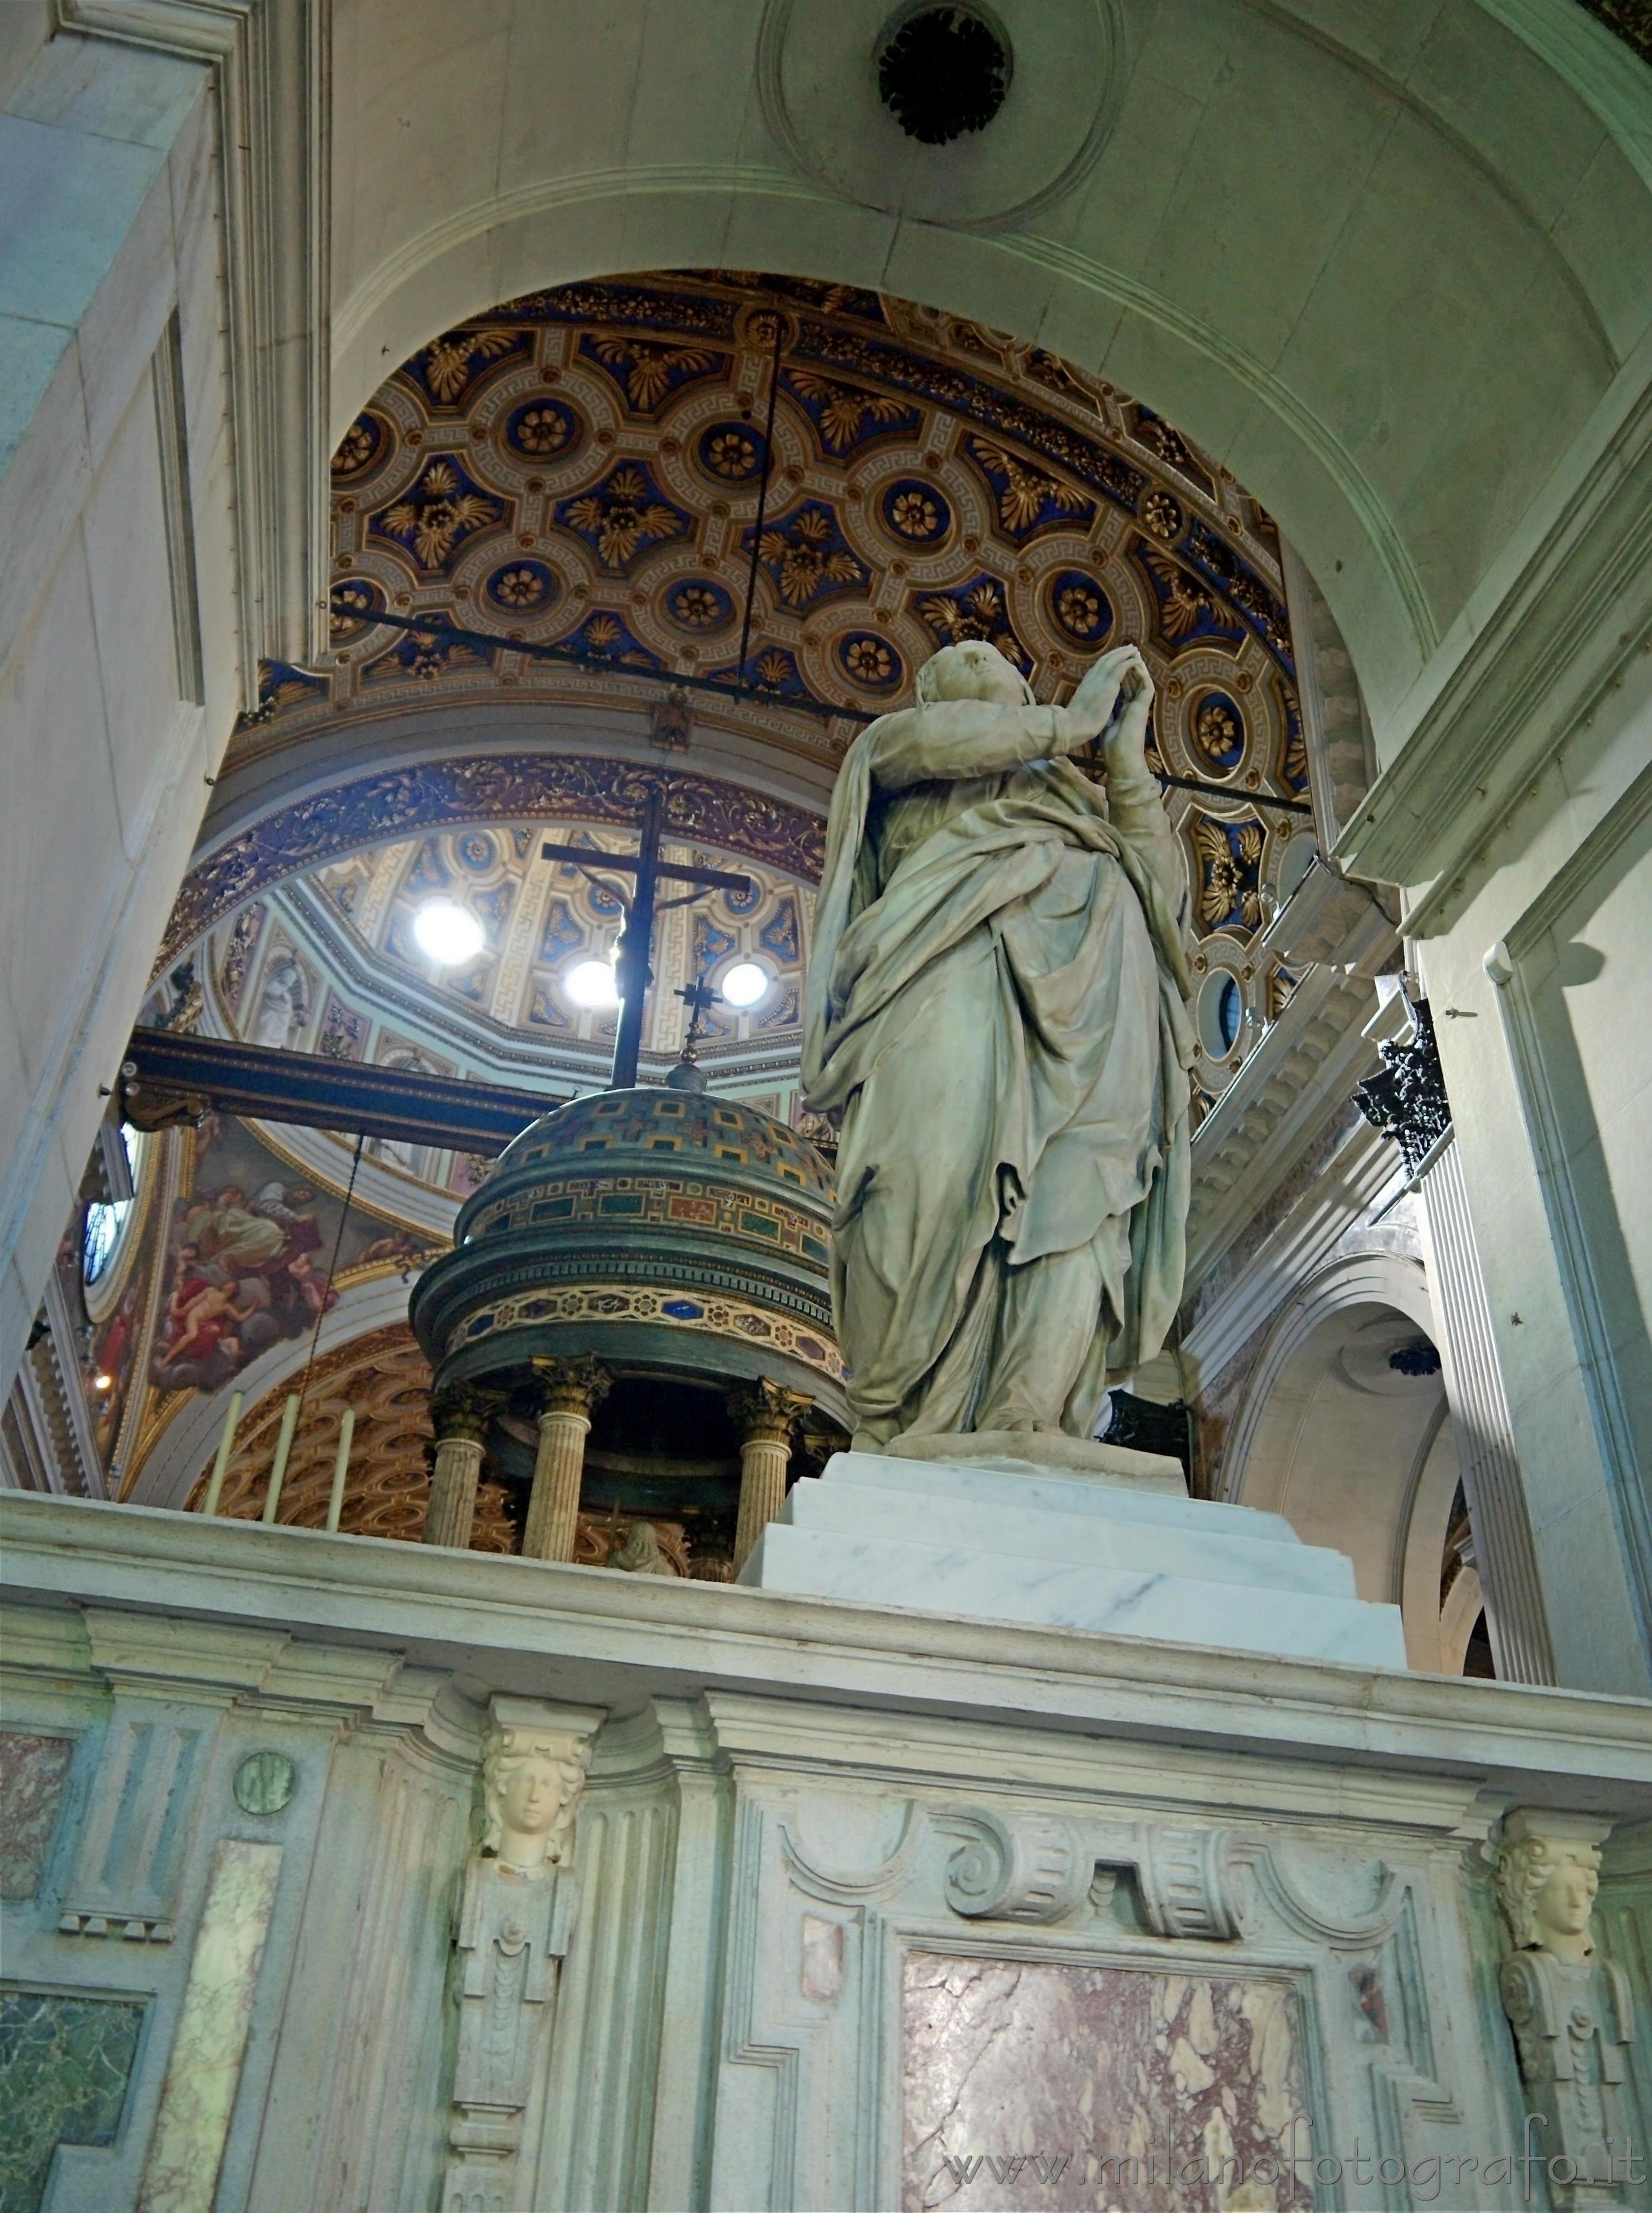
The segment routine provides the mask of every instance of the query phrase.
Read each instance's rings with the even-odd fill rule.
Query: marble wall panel
[[[28,1900],[36,1895],[74,1750],[72,1739],[0,1730],[0,1899]]]
[[[143,2003],[77,1997],[36,1990],[9,1989],[0,1992],[0,2206],[5,2213],[34,2213],[44,2201],[56,2148],[60,2143],[89,2146],[111,2144],[119,2129],[144,2013]]]
[[[1283,1978],[946,1956],[913,1951],[903,1966],[903,2213],[998,2209],[1013,2186],[1015,2203],[1059,2213],[1095,2213],[1125,2204],[1136,2213],[1216,2213],[1218,2208],[1296,2213],[1313,2205],[1312,2186],[1289,2168],[1294,2133],[1305,2150],[1310,2141],[1295,1990]]]
[[[138,2199],[138,2213],[208,2213],[215,2196],[246,2047],[258,1977],[273,1905],[283,1848],[230,1838],[219,1842]]]

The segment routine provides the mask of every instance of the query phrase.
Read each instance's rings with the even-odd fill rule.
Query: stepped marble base
[[[1092,1476],[1186,1497],[1187,1483],[1180,1462],[1170,1457],[1068,1436],[1058,1431],[980,1431],[903,1437],[888,1445],[883,1456],[931,1461],[960,1462],[1003,1468]]]
[[[973,1460],[848,1452],[833,1456],[820,1478],[798,1481],[737,1579],[749,1588],[983,1619],[1128,1635],[1222,1649],[1396,1668],[1406,1666],[1399,1608],[1356,1598],[1350,1561],[1337,1552],[1304,1545],[1281,1515],[1187,1497],[1176,1464],[1136,1453],[1114,1457],[1149,1464],[1143,1471],[1033,1463],[1017,1442],[1016,1455],[983,1452]]]

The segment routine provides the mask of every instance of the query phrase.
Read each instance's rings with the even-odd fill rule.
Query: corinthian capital
[[[537,1356],[532,1363],[541,1387],[540,1413],[574,1413],[588,1417],[611,1387],[613,1379],[611,1373],[592,1355],[563,1358]]]
[[[430,1422],[438,1443],[457,1439],[479,1443],[485,1442],[489,1423],[498,1402],[497,1395],[462,1382],[446,1387],[435,1393],[430,1401]]]
[[[813,1400],[765,1378],[750,1387],[728,1393],[727,1407],[744,1442],[770,1442],[789,1445],[795,1424],[812,1407]]]

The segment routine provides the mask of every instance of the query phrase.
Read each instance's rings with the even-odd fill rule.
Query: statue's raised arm
[[[1065,707],[1037,704],[1020,674],[990,644],[945,648],[920,673],[917,704],[880,719],[852,747],[834,796],[806,1010],[805,1073],[809,1106],[840,1119],[834,1295],[859,1448],[978,1430],[1091,1432],[1109,1374],[1131,1369],[1156,1352],[1180,1297],[1189,1180],[1181,863],[1143,754],[1153,689],[1142,656],[1127,646],[1094,663]],[[1100,740],[1112,789],[1104,795],[1067,758]]]

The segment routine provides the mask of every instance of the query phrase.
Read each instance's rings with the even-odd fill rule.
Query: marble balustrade
[[[1511,1939],[1499,1920],[1493,1850],[1508,1807],[1585,1808],[1606,1841],[1594,1930],[1635,1990],[1643,2016],[1613,2110],[1648,2126],[1646,1935],[1652,1764],[1643,1708],[1591,1696],[1196,1647],[693,1583],[593,1576],[560,1566],[29,1497],[0,1497],[8,1762],[25,1781],[3,1826],[7,2046],[27,2089],[29,2170],[7,2192],[53,2210],[199,2205],[253,2213],[436,2204],[458,2156],[469,2204],[551,2208],[1304,2207],[1329,2203],[1516,2208],[1525,2094],[1497,1980]],[[493,1880],[483,1851],[481,1764],[501,1713],[584,1732],[590,1761],[551,1889]],[[65,2059],[72,2032],[104,2053],[101,2105]],[[1412,2177],[1381,2198],[1352,2186],[1355,2158]],[[1346,2185],[1314,2179],[1314,2157],[1350,2162]],[[1211,2162],[1243,2166],[1241,2186],[1202,2180]]]

